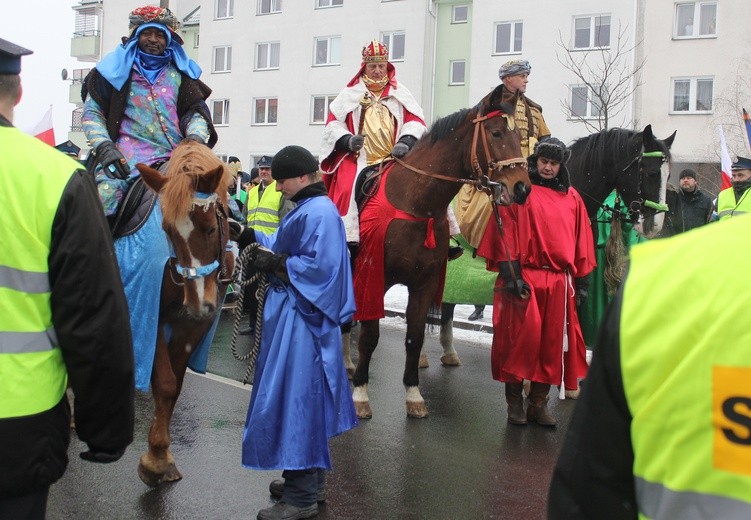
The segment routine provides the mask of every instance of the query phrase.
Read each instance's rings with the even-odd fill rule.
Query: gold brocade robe
[[[396,123],[394,118],[387,108],[381,104],[377,100],[373,100],[368,108],[364,108],[362,116],[364,120],[362,127],[362,132],[365,137],[364,149],[367,154],[367,164],[370,165],[380,163],[384,158],[390,154],[395,142],[395,129]]]

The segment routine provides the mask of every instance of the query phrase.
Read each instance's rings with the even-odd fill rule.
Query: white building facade
[[[608,64],[626,72],[610,75],[608,89],[622,88],[620,98],[608,107],[608,126],[640,129],[649,123],[659,138],[679,130],[673,147],[674,165],[702,167],[712,177],[718,158],[717,124],[724,125],[733,154],[748,155],[739,117],[744,102],[751,109],[749,85],[749,40],[738,20],[749,20],[751,4],[748,0],[710,0],[694,2],[663,0],[537,0],[530,2],[488,0],[171,0],[170,7],[182,21],[186,50],[203,68],[202,80],[214,90],[208,101],[220,139],[214,151],[221,156],[237,155],[247,171],[261,155],[270,154],[288,144],[300,144],[317,154],[329,103],[358,70],[361,48],[374,37],[388,43],[399,81],[410,89],[425,111],[426,122],[475,104],[499,83],[498,68],[509,59],[527,59],[533,65],[527,95],[543,106],[544,116],[553,134],[567,142],[602,127],[604,108],[591,90],[604,85],[600,70]],[[127,14],[143,2],[128,0],[82,0],[80,9],[99,9],[99,55],[95,61],[113,49],[127,32]],[[582,66],[579,76],[565,63],[567,57]]]

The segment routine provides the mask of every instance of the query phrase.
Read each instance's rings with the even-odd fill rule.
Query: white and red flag
[[[720,137],[721,172],[721,191],[732,186],[731,181],[731,166],[732,162],[728,151],[722,126],[718,125],[718,129]]]
[[[56,143],[55,139],[52,115],[53,108],[52,104],[39,122],[27,133],[54,147]]]

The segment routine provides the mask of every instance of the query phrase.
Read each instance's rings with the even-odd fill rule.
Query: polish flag
[[[718,129],[720,137],[720,142],[721,150],[720,148],[721,162],[721,191],[732,186],[731,181],[731,159],[728,151],[722,126],[718,125]]]
[[[56,142],[55,141],[54,130],[52,116],[52,104],[42,118],[33,128],[29,133],[30,134],[51,146],[55,146]]]

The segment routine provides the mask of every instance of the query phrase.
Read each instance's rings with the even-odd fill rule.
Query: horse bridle
[[[208,276],[220,269],[217,279],[218,283],[227,283],[231,280],[225,271],[225,266],[223,260],[223,254],[224,252],[220,246],[217,256],[211,263],[197,267],[185,266],[179,264],[172,245],[170,242],[170,257],[169,261],[172,268],[170,271],[171,277],[173,269],[183,280],[194,280]],[[220,245],[224,242],[223,227],[223,221],[227,220],[227,215],[225,209],[218,201],[217,193],[209,193],[197,192],[191,202],[191,211],[195,211],[197,207],[205,212],[213,205],[216,218]],[[176,285],[181,286],[185,284],[172,277],[172,280]]]
[[[638,168],[638,173],[637,194],[641,195],[644,191],[644,175],[643,158],[661,158],[664,163],[666,158],[665,152],[659,151],[645,152],[642,146],[641,152],[637,155],[622,168],[620,172],[624,173],[636,164]],[[668,207],[664,204],[647,199],[643,200],[636,200],[629,204],[628,213],[639,213],[642,205],[643,206],[653,209],[657,212],[662,211],[667,211]],[[630,207],[634,205],[635,203],[637,207]]]
[[[398,157],[392,156],[397,163],[411,171],[425,176],[450,182],[473,185],[479,190],[489,193],[494,188],[501,184],[490,180],[490,176],[494,170],[501,171],[505,168],[517,166],[527,168],[527,161],[522,157],[516,157],[511,159],[494,161],[492,160],[485,130],[484,122],[488,119],[499,116],[508,116],[504,111],[496,110],[484,115],[479,115],[473,120],[474,128],[470,161],[471,167],[477,178],[472,179],[459,178],[427,171],[411,166]],[[478,142],[481,135],[485,152],[487,167],[487,175],[483,172],[478,160],[477,151]]]

